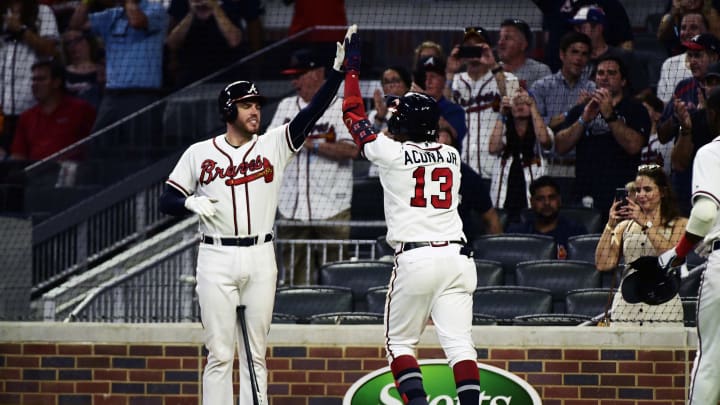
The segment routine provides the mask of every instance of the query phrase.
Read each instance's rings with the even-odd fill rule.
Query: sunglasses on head
[[[643,164],[639,166],[638,167],[638,171],[652,171],[656,170],[661,169],[661,166],[657,164]]]

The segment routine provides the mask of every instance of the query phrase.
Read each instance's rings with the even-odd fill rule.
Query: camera
[[[476,46],[460,46],[456,57],[463,58],[478,58],[482,57],[484,52],[486,51],[486,47]]]

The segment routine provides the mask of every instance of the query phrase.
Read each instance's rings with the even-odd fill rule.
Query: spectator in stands
[[[627,13],[622,3],[618,0],[532,0],[543,14],[542,25],[544,33],[544,62],[549,65],[553,72],[560,68],[561,62],[558,58],[558,49],[561,38],[566,33],[574,29],[569,22],[581,7],[595,5],[601,8],[607,16],[607,26],[604,32],[605,40],[609,45],[629,50],[633,49],[633,30]]]
[[[420,64],[420,61],[431,56],[444,60],[445,58],[445,53],[441,45],[433,41],[424,41],[415,48],[413,62],[412,66],[416,68],[413,72],[413,85],[411,85],[411,91],[417,91],[422,92],[425,87],[425,79],[424,70],[417,68]],[[444,96],[448,97],[447,94]]]
[[[0,128],[0,159],[6,156],[12,143],[19,115],[34,104],[31,88],[31,66],[41,58],[57,56],[57,46],[59,39],[59,34],[55,17],[50,7],[38,4],[37,0],[11,0],[0,2],[0,62],[0,115],[4,118]]]
[[[456,132],[458,143],[461,145],[466,136],[467,130],[464,111],[461,107],[444,97],[445,80],[446,64],[444,60],[433,56],[422,58],[417,70],[425,77],[425,93],[433,98],[437,101],[441,118],[445,119]]]
[[[497,211],[493,206],[486,186],[481,180],[481,176],[465,163],[461,163],[460,202],[458,206],[458,211],[463,223],[463,232],[470,243],[474,235],[485,234],[498,234],[502,233],[502,226]],[[457,148],[456,138],[453,129],[448,126],[440,124],[438,132],[438,142],[456,147]],[[474,218],[474,213],[480,216],[482,224],[477,224]],[[482,226],[482,231],[477,228]]]
[[[555,144],[557,152],[563,154],[575,146],[577,155],[575,192],[579,197],[590,196],[593,200],[594,207],[604,212],[611,206],[615,188],[634,176],[640,160],[640,151],[649,138],[650,122],[647,111],[640,102],[625,94],[627,73],[621,60],[612,56],[606,56],[598,61],[596,75],[597,88],[588,102],[574,107],[569,111],[564,124],[565,128],[555,135]]]
[[[566,112],[576,105],[586,102],[589,96],[595,89],[595,84],[583,73],[589,59],[591,47],[590,39],[584,34],[569,30],[563,37],[560,43],[560,58],[562,65],[558,72],[547,76],[535,82],[530,88],[530,92],[535,100],[539,112],[545,122],[553,131],[557,131],[564,121]],[[547,153],[548,163],[545,174],[562,177],[574,177],[575,150],[571,150],[563,156],[556,155],[553,150]]]
[[[705,100],[704,94],[708,94],[720,84],[720,62],[715,62],[709,66],[701,83],[700,102],[699,108],[690,112],[683,103],[679,103],[676,114],[679,122],[677,142],[668,142],[667,145],[671,146],[672,178],[672,185],[678,198],[680,210],[683,215],[689,215],[691,205],[692,163],[699,148],[711,141],[714,137],[707,120]]]
[[[533,83],[541,78],[551,74],[550,68],[546,65],[533,59],[528,56],[532,49],[533,40],[530,28],[526,22],[520,19],[515,18],[505,20],[501,23],[497,48],[497,53],[505,71],[513,73],[521,82],[521,87],[528,89]]]
[[[532,181],[529,187],[531,212],[525,216],[524,221],[509,224],[506,233],[538,234],[553,237],[557,245],[557,259],[567,259],[567,242],[569,237],[588,233],[585,227],[564,216],[560,215],[560,210],[562,206],[561,192],[558,184],[550,176],[541,176]]]
[[[82,30],[90,29],[104,41],[106,51],[107,85],[93,128],[94,132],[116,122],[161,98],[163,52],[163,47],[168,21],[168,17],[162,4],[147,0],[117,0],[118,6],[94,13],[87,14],[92,0],[85,0],[78,5],[70,21],[70,28]]]
[[[89,32],[69,29],[63,33],[63,47],[66,63],[66,87],[69,93],[88,102],[97,109],[100,103],[105,84],[105,64],[101,63],[100,52],[96,37]]]
[[[638,168],[635,180],[635,200],[614,201],[609,211],[609,218],[596,248],[596,266],[599,271],[614,271],[623,257],[626,264],[630,263],[642,256],[655,256],[672,248],[683,235],[688,219],[680,215],[673,190],[668,177],[659,165],[643,165]],[[622,325],[668,326],[668,322],[683,326],[683,308],[679,296],[664,304],[657,306],[651,306],[643,303],[637,304],[629,304],[623,300],[622,295],[618,291],[615,295],[612,305],[611,323]],[[623,276],[628,272],[627,267],[623,272]]]
[[[664,104],[670,103],[674,90],[679,82],[684,79],[693,76],[689,68],[687,62],[687,53],[683,47],[683,53],[667,58],[663,63],[661,67],[660,76],[657,87],[657,95]],[[691,12],[684,15],[681,21],[679,39],[684,43],[690,41],[694,36],[708,32],[708,25],[707,20],[702,13]]]
[[[587,6],[579,9],[571,21],[574,26],[576,31],[584,33],[590,37],[592,45],[591,58],[586,69],[587,73],[591,76],[594,76],[594,71],[597,66],[597,61],[606,56],[611,56],[620,59],[627,68],[628,76],[625,78],[627,90],[632,94],[636,94],[649,90],[648,74],[646,68],[636,58],[632,51],[610,45],[605,38],[606,27],[608,26],[608,19],[602,8],[595,6]]]
[[[452,99],[465,110],[465,119],[467,123],[468,133],[464,140],[459,138],[458,144],[462,159],[466,163],[487,181],[491,180],[496,157],[489,153],[488,142],[496,121],[503,95],[513,97],[519,86],[519,80],[511,73],[506,73],[496,60],[491,49],[485,30],[480,27],[467,27],[461,45],[454,47],[448,60],[446,75],[447,80],[451,79]],[[460,52],[461,47],[480,47],[480,57],[471,55],[465,56]],[[467,68],[464,72],[460,72],[463,65]]]
[[[495,207],[504,209],[507,213],[509,222],[518,221],[523,210],[527,208],[530,196],[529,185],[532,180],[544,175],[546,163],[542,155],[542,151],[552,148],[552,132],[545,124],[537,108],[534,100],[525,90],[520,89],[512,99],[505,97],[503,101],[503,106],[489,140],[489,152],[499,157],[493,170],[491,193]]]
[[[647,145],[642,148],[641,153],[641,164],[656,164],[662,167],[669,176],[671,168],[670,159],[670,152],[672,148],[672,144],[668,143],[664,144],[660,143],[657,134],[657,126],[663,111],[664,105],[658,97],[650,93],[635,97],[641,102],[648,112],[651,124],[649,140]]]
[[[412,84],[411,74],[403,66],[390,66],[382,74],[381,81],[382,89],[376,89],[373,94],[374,109],[368,113],[368,118],[376,132],[378,133],[387,129],[387,120],[391,117],[387,107],[386,97],[400,97],[409,91]]]
[[[251,51],[262,47],[262,23],[260,17],[264,11],[261,1],[257,0],[239,2],[235,1],[201,0],[172,0],[168,12],[170,16],[169,33],[165,42],[173,55],[171,59],[177,66],[177,76],[175,84],[181,87],[200,79],[235,62],[247,51],[242,45],[244,41],[249,43]],[[242,30],[244,19],[246,30]]]
[[[11,149],[11,158],[19,160],[41,160],[88,136],[95,117],[95,108],[84,100],[68,95],[65,90],[65,68],[59,61],[38,61],[31,67],[32,77],[32,93],[38,103],[22,113],[18,121],[17,130]]]
[[[705,2],[702,0],[672,0],[670,9],[662,18],[657,30],[657,38],[665,47],[669,55],[677,55],[684,51],[682,43],[688,39],[682,39],[682,20],[684,16],[691,13],[695,13],[703,15],[706,23],[707,31],[720,38],[720,16],[714,2]]]
[[[295,226],[280,226],[278,232],[279,236],[286,239],[349,239],[350,225],[315,226],[311,221],[349,221],[353,181],[352,174],[352,161],[358,154],[358,149],[342,120],[342,100],[336,97],[308,133],[304,146],[287,167],[282,185],[278,207],[281,218],[295,222]],[[324,58],[320,58],[316,49],[299,49],[292,54],[289,66],[281,73],[290,78],[297,94],[281,100],[270,124],[270,128],[286,124],[303,108],[307,105],[325,80]],[[290,251],[285,251],[285,269],[293,268],[293,284],[318,284],[317,269],[321,263],[314,257],[309,258],[311,264],[308,274],[306,264],[307,258],[305,245],[297,245],[292,264],[290,260]],[[327,261],[342,260],[336,252],[329,251]]]
[[[710,65],[718,60],[720,53],[720,41],[710,33],[704,33],[696,36],[684,44],[687,49],[687,62],[693,76],[681,80],[677,85],[673,94],[673,100],[665,106],[658,130],[658,137],[661,143],[666,143],[676,138],[680,127],[680,121],[678,115],[680,104],[691,113],[698,108],[702,91],[702,81]]]

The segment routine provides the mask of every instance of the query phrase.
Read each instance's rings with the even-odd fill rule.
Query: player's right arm
[[[323,114],[333,100],[343,79],[342,65],[347,63],[346,47],[351,36],[356,36],[357,25],[352,25],[347,32],[344,46],[338,43],[336,56],[334,64],[326,80],[307,106],[298,112],[298,114],[289,122],[289,132],[293,146],[297,150],[302,146],[306,137],[317,121]],[[357,45],[359,48],[359,40]]]
[[[166,214],[176,216],[183,216],[192,212],[202,216],[214,216],[216,212],[215,203],[217,203],[217,199],[196,195],[196,180],[197,176],[193,173],[194,160],[193,156],[195,151],[199,146],[196,144],[187,149],[183,154],[168,178],[165,189],[159,200],[159,207],[160,211]]]
[[[345,77],[344,99],[342,108],[343,112],[343,120],[360,151],[363,152],[364,146],[368,143],[374,141],[377,137],[376,133],[367,117],[359,85],[360,53],[360,47],[358,34],[354,33],[350,37],[345,39],[345,46],[348,51],[348,55]]]

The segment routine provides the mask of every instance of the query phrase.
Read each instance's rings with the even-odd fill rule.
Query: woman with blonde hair
[[[627,265],[642,256],[656,256],[672,248],[682,236],[688,219],[681,216],[675,196],[667,176],[662,167],[654,165],[640,165],[634,183],[635,199],[614,200],[609,212],[609,218],[596,249],[596,266],[599,271],[613,271],[623,258],[626,265],[623,276],[629,272]],[[683,310],[681,301],[678,295],[665,304],[653,306],[644,303],[632,304],[625,302],[618,286],[612,303],[610,319],[611,325],[665,326],[671,324],[683,326]]]

